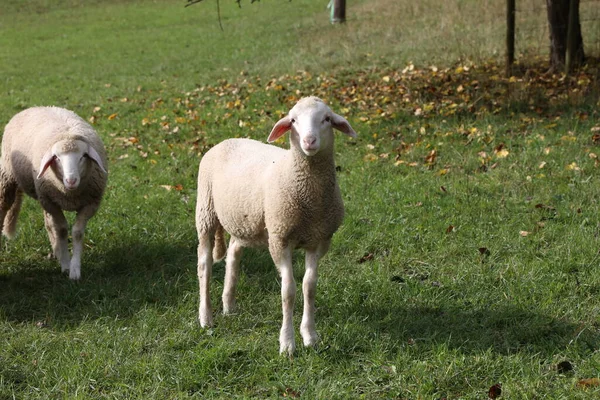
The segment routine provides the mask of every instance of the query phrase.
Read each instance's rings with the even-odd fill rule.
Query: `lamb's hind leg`
[[[315,304],[316,290],[318,275],[318,261],[328,250],[330,241],[328,240],[321,243],[317,249],[311,251],[307,250],[305,258],[305,274],[303,280],[303,295],[304,301],[303,314],[300,331],[305,346],[314,346],[319,340],[315,325]]]
[[[214,238],[213,237],[213,233],[199,233],[198,234],[199,241],[198,250],[198,265],[197,270],[199,282],[199,295],[200,299],[199,310],[199,322],[202,327],[209,327],[213,325],[212,314],[212,310],[210,298],[210,283],[212,272],[213,259],[212,254]]]
[[[13,205],[15,200],[18,187],[16,183],[8,179],[2,174],[0,174],[0,180],[1,178],[0,187],[0,228],[4,228],[5,217],[6,219],[7,214]]]
[[[14,238],[16,231],[17,220],[19,215],[23,199],[23,191],[17,188],[15,194],[15,198],[13,203],[6,214],[2,227],[2,231],[5,236],[10,239]]]
[[[235,298],[235,291],[239,276],[239,271],[240,261],[243,249],[243,248],[233,236],[230,240],[229,246],[227,251],[226,264],[226,268],[223,293],[222,295],[223,307],[223,314],[230,314],[234,312],[236,303]]]
[[[70,258],[68,248],[68,223],[61,209],[57,210],[54,210],[52,214],[44,209],[44,220],[49,239],[55,256],[59,261],[62,272],[69,271],[70,265]]]

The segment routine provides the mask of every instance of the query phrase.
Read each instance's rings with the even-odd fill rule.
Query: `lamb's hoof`
[[[234,314],[236,309],[236,305],[235,301],[232,301],[228,303],[224,302],[223,305],[223,314],[225,315],[229,315]]]
[[[80,271],[77,271],[73,269],[70,269],[69,272],[69,279],[72,280],[76,281],[80,280],[81,276],[81,275]]]
[[[312,347],[316,345],[319,341],[319,337],[317,333],[315,332],[311,332],[313,333],[306,333],[302,334],[303,342],[304,346],[307,347]]]
[[[292,357],[295,350],[295,342],[294,335],[292,330],[290,335],[284,331],[280,333],[280,339],[279,337],[280,347],[280,354],[286,354],[291,357]]]
[[[279,351],[281,355],[286,355],[289,357],[293,357],[293,355],[295,351],[295,344],[293,341],[290,343],[280,343],[280,351]]]
[[[208,315],[202,315],[199,317],[199,321],[202,328],[209,328],[213,326],[213,323],[212,316]]]

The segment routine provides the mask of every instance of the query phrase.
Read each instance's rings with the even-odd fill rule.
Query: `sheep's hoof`
[[[313,333],[307,334],[308,333],[302,334],[303,339],[303,343],[305,347],[312,347],[316,345],[319,341],[319,337],[317,333],[315,332],[311,332]]]
[[[290,357],[292,357],[295,351],[295,344],[296,343],[293,342],[289,343],[281,343],[280,346],[280,351],[279,351],[281,355],[286,355]]]
[[[74,269],[70,269],[69,274],[69,279],[76,281],[80,280],[81,276],[81,275],[80,271],[75,271]]]
[[[292,330],[291,334],[287,334],[286,332],[281,332],[279,342],[280,340],[280,354],[286,354],[291,357],[293,354],[295,350],[295,343],[293,331]]]
[[[212,316],[208,315],[202,315],[199,317],[199,321],[202,328],[209,328],[213,326]]]
[[[233,301],[225,302],[224,300],[223,305],[223,314],[226,315],[230,315],[235,313],[236,307],[236,303],[234,299]]]

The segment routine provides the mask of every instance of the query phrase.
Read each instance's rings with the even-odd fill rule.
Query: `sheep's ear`
[[[100,156],[95,149],[91,146],[89,146],[87,156],[96,163],[105,174],[107,174],[107,172],[102,160]]]
[[[292,124],[290,116],[286,116],[278,121],[274,126],[267,140],[270,143],[276,140],[282,136],[286,132],[290,129]]]
[[[333,128],[334,128],[353,138],[357,138],[357,134],[350,125],[346,119],[341,116],[337,114],[333,113],[332,118],[332,124]]]
[[[38,180],[52,164],[55,161],[56,157],[53,153],[52,149],[49,149],[44,155],[41,160],[39,168],[39,172],[37,176]]]

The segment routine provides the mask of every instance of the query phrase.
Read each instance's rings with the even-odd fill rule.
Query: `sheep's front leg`
[[[300,331],[305,346],[313,346],[317,343],[319,338],[315,326],[315,304],[316,290],[318,275],[318,262],[323,255],[328,251],[330,241],[326,241],[321,243],[319,247],[315,250],[307,250],[305,258],[305,274],[303,280],[303,295],[304,301],[303,314]]]
[[[213,242],[211,234],[199,234],[198,257],[198,265],[197,270],[199,282],[199,294],[200,298],[199,311],[199,320],[202,327],[209,327],[213,325],[212,316],[212,310],[210,298],[210,283],[212,272],[213,259],[212,254]]]
[[[279,339],[280,343],[280,354],[286,353],[291,356],[295,350],[295,343],[293,321],[293,310],[294,306],[296,289],[292,265],[292,250],[290,246],[282,247],[270,245],[270,251],[273,259],[278,269],[281,276],[281,290],[283,318]]]
[[[78,280],[81,276],[81,258],[83,250],[83,241],[85,230],[87,223],[95,214],[98,208],[98,204],[92,204],[84,207],[78,212],[72,229],[73,251],[69,269],[69,278],[73,280]]]
[[[68,248],[68,223],[61,209],[56,209],[51,213],[45,210],[44,215],[45,224],[50,242],[52,246],[54,255],[59,261],[63,272],[69,271],[70,265],[70,258]]]
[[[232,237],[227,251],[226,262],[226,268],[223,293],[222,295],[223,307],[223,314],[231,314],[235,309],[235,290],[239,275],[239,268],[243,247]]]

